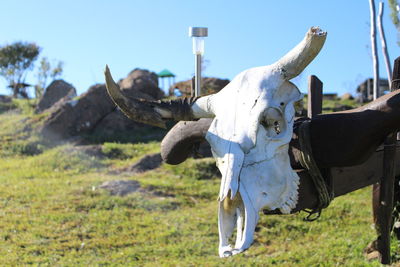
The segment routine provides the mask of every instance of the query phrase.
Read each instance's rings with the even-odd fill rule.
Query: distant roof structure
[[[15,88],[13,87],[19,88],[23,88],[32,86],[32,85],[25,83],[13,83],[7,86],[9,88]]]
[[[159,77],[163,77],[161,78],[166,77],[175,77],[175,74],[174,74],[167,69],[165,69],[163,70],[157,74],[158,76]]]

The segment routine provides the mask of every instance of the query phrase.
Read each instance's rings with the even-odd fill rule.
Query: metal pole
[[[190,27],[189,30],[189,36],[192,37],[193,45],[193,52],[195,56],[195,68],[194,89],[194,96],[198,97],[201,96],[201,72],[202,56],[204,52],[204,37],[208,37],[208,28],[204,27]],[[192,94],[193,96],[193,91]]]
[[[199,97],[201,94],[201,65],[202,57],[200,54],[196,54],[198,55],[195,55],[195,97]]]

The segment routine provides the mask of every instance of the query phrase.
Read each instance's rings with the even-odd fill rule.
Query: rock
[[[35,110],[36,113],[39,113],[49,108],[61,99],[64,98],[73,99],[76,95],[76,91],[74,87],[70,84],[66,82],[63,80],[55,80],[47,87]]]
[[[116,180],[112,181],[107,181],[100,185],[99,188],[106,190],[112,195],[123,196],[137,191],[140,190],[140,186],[139,182],[132,180]]]
[[[0,95],[0,103],[11,103],[12,101],[12,97],[10,96],[4,95]]]
[[[93,86],[84,94],[72,100],[66,95],[51,106],[47,111],[50,115],[45,120],[39,132],[46,138],[53,141],[70,140],[79,136],[84,137],[84,140],[79,140],[78,144],[88,144],[83,141],[95,142],[114,141],[124,141],[133,142],[137,141],[160,140],[165,133],[163,130],[135,122],[129,119],[117,108],[107,93],[105,85],[99,84]],[[135,69],[124,79],[119,82],[122,90],[127,97],[141,98],[151,100],[155,100],[162,97],[163,93],[158,87],[157,75],[147,70]]]
[[[372,252],[367,254],[366,257],[368,261],[371,261],[380,259],[381,257],[380,253],[378,251],[374,251]]]
[[[350,93],[346,93],[344,94],[340,97],[342,101],[343,100],[353,100],[354,98]]]
[[[118,175],[122,173],[128,173],[130,174],[141,173],[155,169],[161,166],[162,162],[161,154],[160,153],[156,153],[154,154],[146,155],[134,164],[134,165],[120,169],[114,170],[109,172],[109,174],[114,174]]]
[[[162,90],[158,87],[158,77],[156,73],[147,70],[141,69],[136,68],[128,74],[128,76],[119,82],[120,87],[126,96],[130,97],[143,98],[148,99],[150,95],[150,97],[157,100],[163,98],[164,94]]]
[[[140,173],[155,169],[161,166],[162,162],[162,159],[160,153],[156,153],[156,154],[147,155],[141,159],[127,170],[134,173]]]
[[[201,93],[203,95],[205,95],[215,93],[219,91],[227,85],[230,81],[227,79],[223,79],[208,77],[204,78],[202,78]],[[169,94],[172,95],[174,94],[174,90],[177,89],[181,92],[182,96],[191,96],[192,80],[186,80],[188,81],[184,81],[173,84],[169,89]]]
[[[156,127],[136,122],[130,119],[118,109],[116,109],[104,117],[95,127],[92,132],[92,135],[96,136],[100,142],[107,141],[135,142],[141,141],[142,142],[150,140],[161,140],[166,133],[166,130]]]
[[[12,110],[17,108],[17,107],[12,101],[12,97],[4,95],[0,95],[0,113]]]
[[[373,240],[375,241],[370,242],[366,248],[364,248],[364,254],[368,261],[376,260],[381,258],[381,255],[378,250],[377,244],[377,240]]]
[[[52,110],[51,114],[46,118],[39,132],[46,138],[53,140],[67,139],[71,137],[87,133],[89,133],[97,124],[101,120],[115,109],[115,105],[107,94],[105,85],[101,84],[93,86],[84,94],[75,100],[65,101],[60,104],[59,108]]]

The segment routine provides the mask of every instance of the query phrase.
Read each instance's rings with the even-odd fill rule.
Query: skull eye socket
[[[284,119],[280,110],[273,108],[268,108],[264,113],[263,119],[261,120],[261,124],[267,132],[267,136],[272,137],[278,137],[285,131],[286,125]]]

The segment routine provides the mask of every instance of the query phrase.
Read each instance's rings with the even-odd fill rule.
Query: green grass
[[[55,147],[43,146],[39,153],[22,153],[19,149],[11,150],[21,144],[28,144],[35,139],[27,129],[33,118],[41,121],[32,115],[2,113],[0,117],[0,158],[0,266],[24,266],[30,264],[44,266],[265,266],[381,266],[377,261],[369,262],[363,257],[363,248],[376,237],[372,225],[370,188],[366,188],[336,199],[323,213],[320,219],[312,223],[303,221],[304,214],[281,216],[269,216],[261,215],[253,246],[244,253],[228,259],[219,259],[218,254],[217,200],[220,179],[215,175],[213,159],[189,160],[177,166],[162,165],[159,169],[140,174],[121,173],[112,175],[112,171],[131,165],[146,154],[159,152],[159,142],[132,144],[104,143],[101,148],[103,157],[90,156],[68,144]],[[112,196],[98,187],[106,180],[136,180],[141,184],[141,190],[125,197]],[[398,244],[393,240],[393,251],[398,251]]]
[[[352,107],[353,108],[360,106],[361,104],[354,99],[341,100],[340,98],[333,99],[329,99],[325,98],[326,99],[323,99],[322,107],[323,111],[322,113],[328,113],[333,112],[337,109],[344,106],[348,109]],[[307,103],[308,99],[306,95],[303,100],[303,108],[307,110]]]

